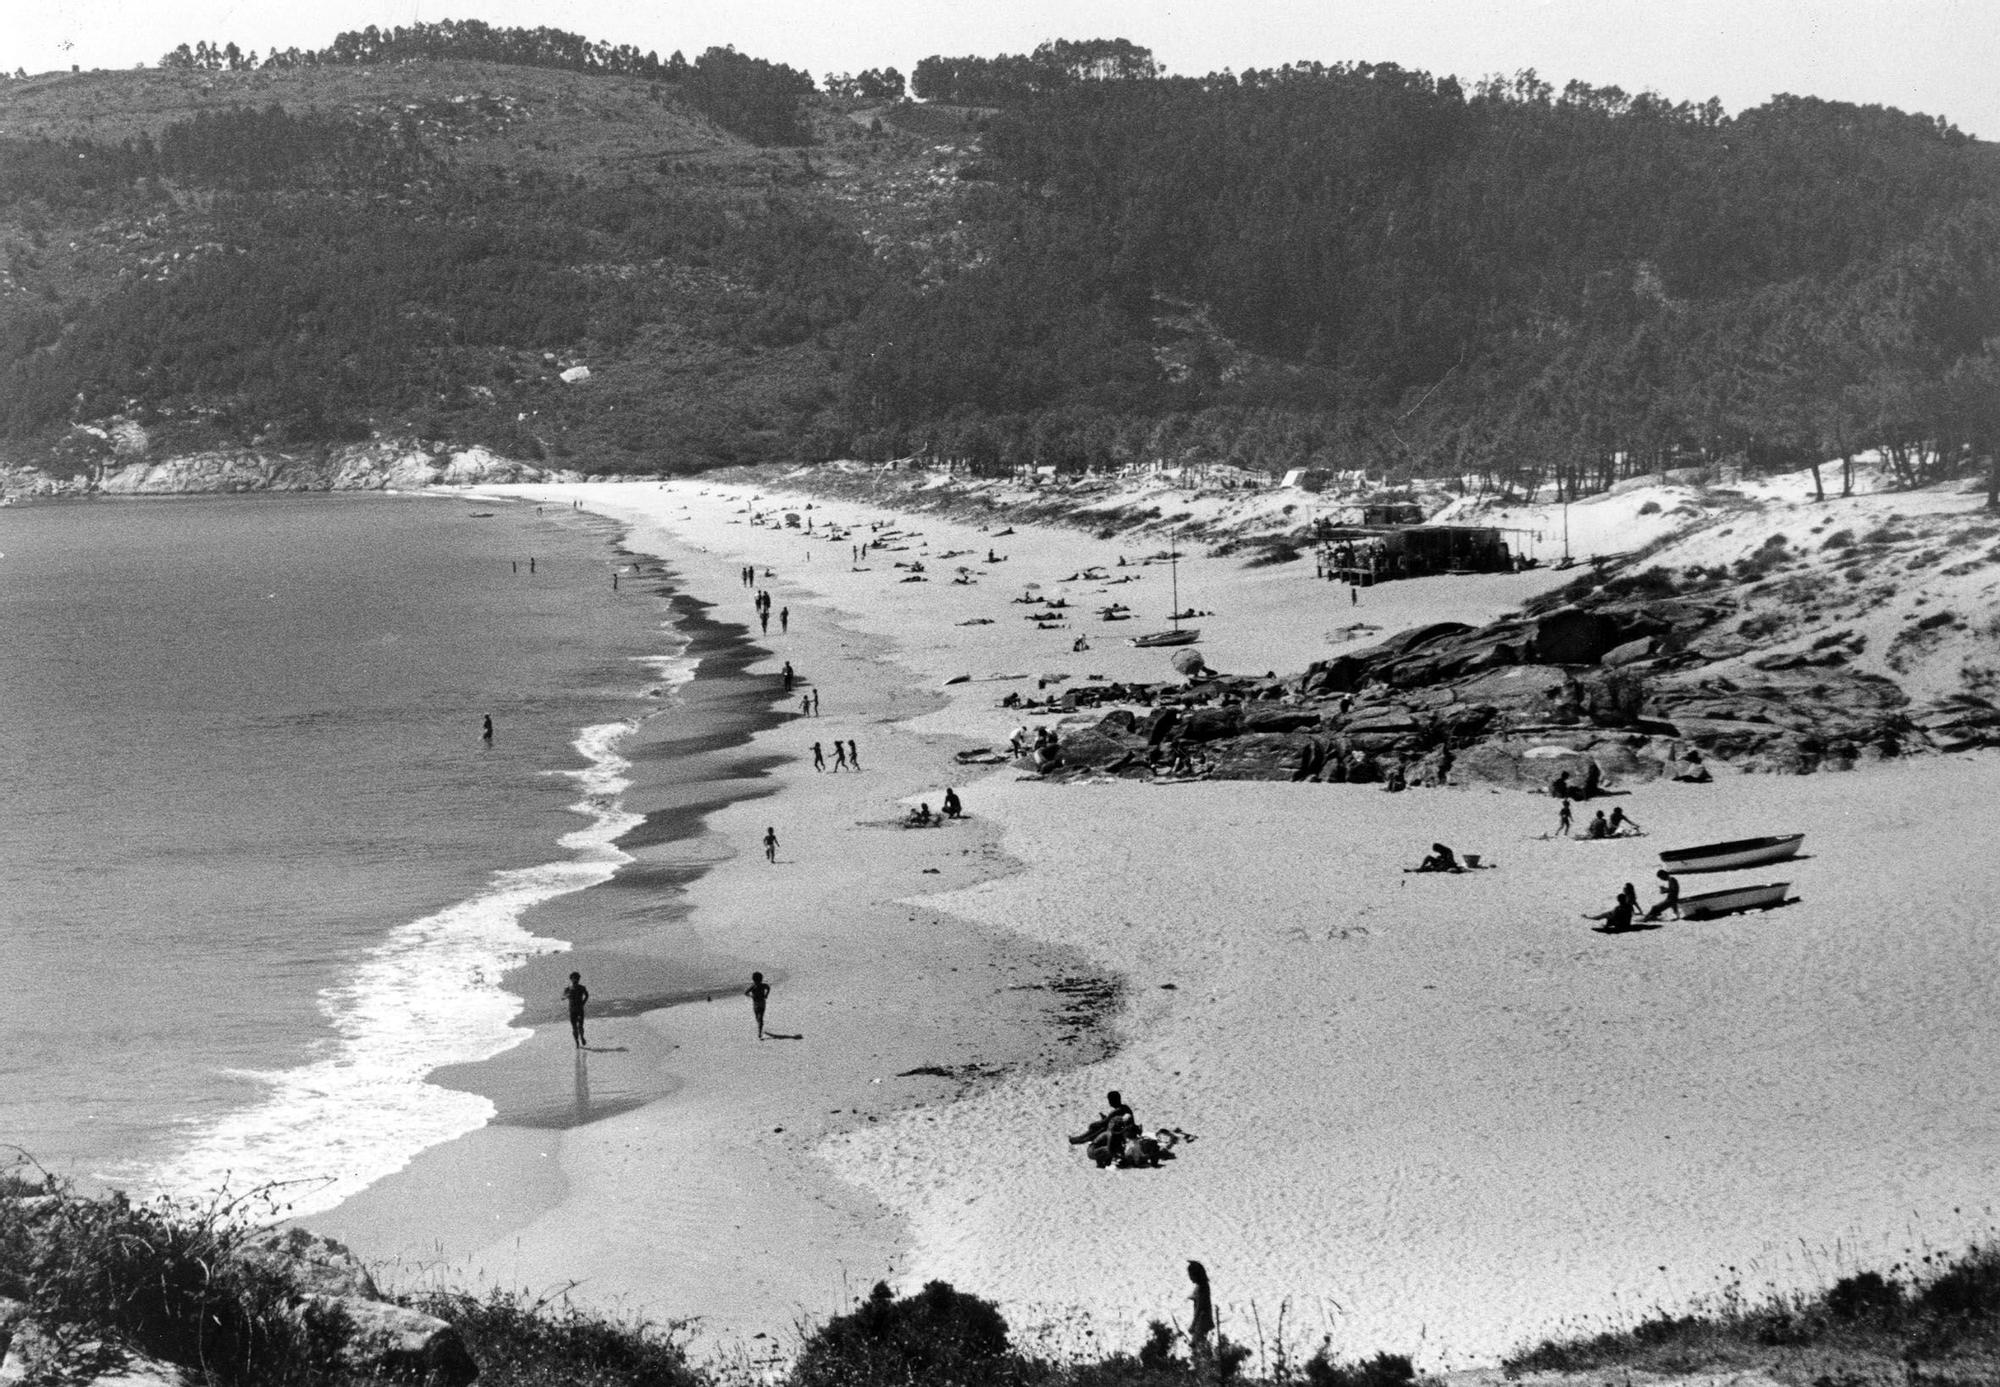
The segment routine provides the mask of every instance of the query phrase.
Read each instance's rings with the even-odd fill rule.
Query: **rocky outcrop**
[[[417,1382],[432,1387],[464,1387],[478,1377],[478,1367],[458,1329],[447,1321],[384,1298],[367,1270],[342,1246],[295,1229],[250,1237],[231,1246],[210,1269],[213,1274],[233,1260],[284,1291],[271,1312],[292,1315],[321,1333],[330,1325],[340,1336],[334,1352],[355,1381]],[[198,1368],[150,1358],[131,1345],[73,1325],[43,1320],[28,1301],[0,1298],[0,1386],[57,1383],[94,1387],[180,1387],[204,1378]],[[61,1221],[54,1216],[70,1195],[42,1194],[8,1200],[15,1226],[32,1241],[36,1228]]]
[[[1592,761],[1609,783],[1706,774],[1711,761],[1744,770],[1802,773],[1922,750],[2000,744],[2000,707],[1968,695],[1915,710],[1892,680],[1846,668],[1846,647],[1830,643],[1820,657],[1758,660],[1753,679],[1720,677],[1713,666],[1745,652],[1741,639],[1720,629],[1736,609],[1720,600],[1676,596],[1572,605],[1474,628],[1450,622],[1411,629],[1367,649],[1344,653],[1285,680],[1201,675],[1182,685],[1075,688],[1041,706],[1070,712],[1114,695],[1153,708],[1148,714],[1121,708],[1063,735],[1060,774],[1153,775],[1172,769],[1219,778],[1348,780],[1401,775],[1412,783],[1448,778],[1526,787],[1544,786],[1565,769],[1578,781]]]
[[[62,479],[26,467],[0,470],[0,494],[33,496],[210,494],[214,493],[415,490],[437,485],[453,486],[579,480],[577,472],[542,467],[501,456],[479,447],[447,452],[404,441],[382,440],[307,453],[219,449],[150,461],[115,454],[88,474]]]
[[[362,1297],[313,1297],[324,1308],[336,1309],[344,1318],[348,1334],[339,1351],[341,1362],[363,1380],[419,1381],[430,1387],[460,1387],[477,1379],[478,1369],[459,1331],[444,1320],[392,1303]]]
[[[132,1352],[101,1339],[70,1341],[46,1332],[30,1321],[16,1326],[10,1334],[4,1358],[0,1358],[0,1387],[27,1387],[31,1384],[76,1384],[80,1387],[187,1387],[194,1378],[178,1366]]]

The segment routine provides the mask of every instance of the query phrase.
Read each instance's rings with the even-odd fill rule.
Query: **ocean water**
[[[0,1140],[81,1181],[182,1193],[284,1180],[295,1212],[319,1210],[492,1115],[486,1099],[425,1082],[431,1068],[490,1057],[524,1038],[506,970],[565,941],[533,935],[522,919],[533,906],[607,880],[626,858],[613,841],[641,820],[622,803],[630,768],[620,751],[643,719],[670,720],[692,664],[658,583],[612,585],[615,533],[584,515],[501,505],[486,519],[459,501],[381,495],[99,501],[0,509],[0,1100]],[[497,725],[491,747],[480,739],[482,715]]]

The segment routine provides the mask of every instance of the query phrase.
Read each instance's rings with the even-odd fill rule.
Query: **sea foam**
[[[293,1216],[322,1212],[408,1164],[419,1152],[482,1127],[496,1111],[488,1099],[426,1082],[436,1068],[488,1059],[525,1041],[530,1030],[513,1024],[524,1000],[500,986],[503,975],[532,956],[567,950],[567,942],[536,936],[520,924],[527,910],[542,902],[604,882],[629,858],[615,841],[643,819],[620,805],[630,764],[616,748],[637,723],[622,721],[583,728],[573,743],[587,765],[549,773],[573,778],[582,794],[569,808],[589,822],[558,840],[568,859],[496,872],[481,893],[402,926],[361,956],[347,979],[319,993],[320,1007],[335,1034],[319,1043],[316,1060],[284,1071],[243,1073],[267,1088],[255,1105],[200,1125],[182,1152],[145,1172],[144,1183],[184,1196],[226,1189],[237,1194],[270,1185],[281,1212]],[[692,675],[693,662],[669,656],[655,662],[684,679]]]

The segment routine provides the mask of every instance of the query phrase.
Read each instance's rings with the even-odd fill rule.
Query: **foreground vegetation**
[[[262,1224],[282,1212],[269,1196],[197,1206],[81,1196],[24,1165],[0,1180],[0,1342],[26,1319],[109,1365],[125,1350],[181,1365],[202,1382],[330,1387],[383,1379],[379,1369],[362,1371],[340,1352],[348,1324],[315,1290],[312,1267],[267,1254],[274,1242]],[[1734,1295],[1694,1313],[1656,1316],[1625,1331],[1543,1344],[1506,1361],[1509,1375],[1634,1370],[1670,1375],[1758,1369],[1782,1381],[1831,1387],[1893,1378],[1910,1383],[2000,1381],[2000,1250],[1975,1248],[1962,1255],[1843,1278],[1823,1293],[1753,1302]],[[1178,1331],[1156,1320],[1138,1354],[1056,1363],[1017,1351],[995,1306],[936,1281],[900,1300],[881,1284],[856,1308],[804,1333],[786,1378],[795,1387],[1182,1387],[1201,1381],[1312,1387],[1397,1387],[1416,1378],[1409,1358],[1385,1353],[1354,1363],[1335,1362],[1324,1341],[1308,1356],[1276,1343],[1257,1349],[1223,1339],[1207,1354],[1191,1354]],[[401,1301],[455,1328],[482,1382],[518,1387],[702,1387],[732,1377],[730,1366],[692,1364],[685,1351],[685,1327],[599,1317],[559,1299],[429,1292]],[[306,1248],[318,1240],[292,1233],[275,1245]]]
[[[1637,471],[1728,457],[1787,467],[1879,449],[1917,482],[1994,455],[2000,416],[2000,159],[1941,118],[1792,96],[1731,116],[1717,104],[1520,75],[1475,83],[1383,65],[1338,64],[1172,78],[1128,40],[1055,41],[1027,56],[928,58],[915,69],[916,105],[893,69],[812,78],[722,47],[688,60],[564,33],[443,20],[262,57],[207,42],[175,49],[155,72],[44,75],[0,87],[0,438],[21,457],[135,424],[162,447],[308,447],[384,430],[607,472],[660,472],[770,459],[934,455],[989,470],[1031,462],[1073,469],[1159,459],[1487,477],[1500,487],[1594,489]]]

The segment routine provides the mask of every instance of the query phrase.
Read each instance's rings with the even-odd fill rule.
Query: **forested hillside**
[[[1387,66],[1305,66],[1204,78],[1162,77],[1147,50],[1122,40],[1050,43],[1031,55],[927,59],[913,70],[914,105],[894,69],[811,77],[728,49],[668,58],[573,35],[444,20],[261,57],[208,41],[176,48],[155,71],[53,75],[0,85],[0,439],[13,457],[223,443],[300,447],[393,431],[622,473],[778,457],[931,453],[986,466],[1192,458],[1602,484],[1620,473],[1730,455],[1788,465],[1882,448],[1914,477],[1991,452],[2000,416],[2000,160],[1940,119],[1788,96],[1748,112],[1521,76],[1471,85]]]

